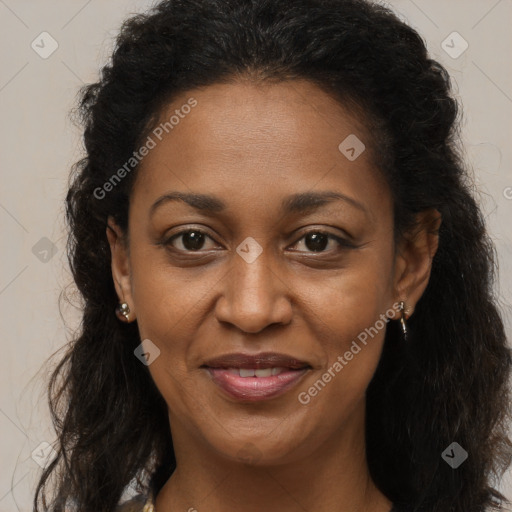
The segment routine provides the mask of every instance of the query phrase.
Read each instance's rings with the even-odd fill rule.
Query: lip
[[[234,353],[222,355],[205,361],[204,366],[211,368],[234,368],[255,369],[281,367],[293,369],[293,370],[310,367],[309,363],[300,360],[292,356],[285,354],[273,352],[263,352],[255,355],[240,353]]]
[[[310,369],[310,367],[293,370],[287,370],[277,375],[265,377],[241,377],[233,374],[228,369],[220,368],[211,368],[207,367],[205,368],[211,377],[213,382],[231,397],[239,400],[255,402],[265,400],[277,397],[284,394],[297,384]]]
[[[286,354],[271,352],[265,352],[253,355],[240,353],[225,354],[209,360],[202,366],[209,374],[213,382],[232,398],[250,402],[272,399],[285,393],[295,386],[312,367],[306,362]],[[252,369],[281,368],[281,373],[264,377],[242,377],[231,372],[232,368],[239,369]]]

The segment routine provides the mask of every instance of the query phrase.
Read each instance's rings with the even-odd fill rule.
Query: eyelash
[[[344,249],[353,248],[357,247],[342,238],[329,232],[319,229],[313,229],[303,234],[294,244],[295,245],[309,234],[321,234],[326,236],[331,240],[333,240],[338,243],[339,248]],[[179,253],[200,253],[201,250],[196,251],[177,249],[171,246],[173,241],[181,236],[192,232],[204,235],[213,240],[206,232],[200,229],[194,229],[188,228],[172,235],[172,236],[163,240],[161,244],[165,246],[170,246]],[[295,251],[298,252],[308,252],[314,254],[322,254],[330,252],[325,250],[323,251]]]

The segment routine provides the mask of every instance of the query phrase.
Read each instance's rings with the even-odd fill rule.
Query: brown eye
[[[182,251],[198,251],[203,250],[206,239],[211,239],[207,234],[199,230],[195,229],[191,229],[189,230],[183,231],[174,235],[166,241],[166,245],[170,245],[175,248]],[[181,239],[181,247],[177,247],[174,243],[175,241]]]
[[[330,241],[334,241],[338,248],[343,247],[347,248],[350,247],[354,247],[353,245],[341,238],[331,233],[316,230],[318,231],[311,231],[305,234],[295,245],[299,244],[302,240],[307,250],[306,252],[329,252],[325,250],[328,246]]]
[[[325,249],[328,244],[329,240],[329,236],[323,233],[308,233],[305,237],[305,244],[307,248],[311,250],[316,252],[325,250]]]

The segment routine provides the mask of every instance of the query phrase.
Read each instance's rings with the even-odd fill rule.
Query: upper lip
[[[271,352],[265,352],[253,355],[241,353],[234,353],[222,355],[208,360],[202,365],[211,368],[233,368],[256,369],[280,367],[295,369],[310,367],[308,363],[286,354]]]

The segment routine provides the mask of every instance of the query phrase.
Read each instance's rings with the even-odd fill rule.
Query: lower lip
[[[278,375],[266,377],[242,377],[235,375],[224,369],[214,368],[206,368],[211,376],[213,381],[217,385],[232,397],[240,400],[253,401],[260,401],[280,396],[297,384],[302,377],[307,373],[309,368],[305,368],[300,370],[291,370],[285,371]]]

